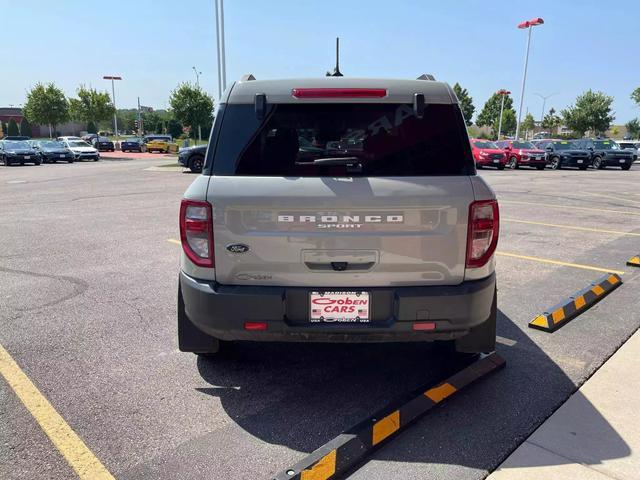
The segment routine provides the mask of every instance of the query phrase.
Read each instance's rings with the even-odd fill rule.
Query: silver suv
[[[494,253],[498,239],[499,211],[493,190],[476,173],[467,133],[456,96],[448,85],[424,76],[417,80],[357,79],[340,77],[258,81],[249,75],[226,90],[215,117],[203,171],[185,193],[180,210],[182,253],[178,298],[179,348],[184,351],[206,354],[216,353],[223,342],[237,340],[338,342],[451,341],[458,352],[489,352],[495,347],[496,289]]]

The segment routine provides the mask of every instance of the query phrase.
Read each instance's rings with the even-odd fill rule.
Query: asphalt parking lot
[[[177,221],[180,197],[195,175],[156,167],[170,161],[166,158],[0,168],[0,344],[114,478],[219,479],[268,479],[405,392],[440,381],[461,366],[430,344],[345,345],[239,344],[220,361],[205,360],[177,351],[175,317],[179,250]],[[640,251],[640,164],[630,170],[480,171],[496,191],[501,205],[501,234],[498,250],[498,352],[507,360],[507,367],[446,402],[375,453],[349,479],[483,479],[612,354],[640,325],[639,269],[624,266],[627,259]],[[6,381],[0,379],[0,479],[75,478],[75,474]],[[553,334],[527,329],[527,323],[535,316],[609,271],[623,272],[624,285],[594,307]],[[628,455],[630,449],[621,438],[617,449],[602,452],[602,460]]]

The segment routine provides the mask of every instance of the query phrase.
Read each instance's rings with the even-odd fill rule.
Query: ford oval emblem
[[[227,250],[232,253],[236,254],[240,254],[245,253],[249,250],[249,246],[248,246],[244,244],[231,244],[226,247]]]

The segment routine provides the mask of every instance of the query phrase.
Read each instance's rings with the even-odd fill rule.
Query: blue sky
[[[590,87],[615,97],[616,124],[640,116],[640,112],[628,96],[640,83],[639,0],[620,0],[609,10],[601,0],[565,1],[471,1],[424,1],[273,0],[226,0],[225,7],[228,82],[250,71],[258,78],[321,76],[334,65],[334,37],[341,37],[341,71],[349,76],[414,78],[425,71],[453,84],[458,81],[472,93],[477,113],[491,93],[502,87],[511,90],[518,102],[527,34],[515,27],[520,21],[541,15],[547,23],[534,29],[524,105],[538,119],[543,102],[533,93],[556,94],[547,101],[547,107],[561,108],[574,101],[577,95]],[[2,0],[2,20],[0,106],[23,104],[26,90],[38,82],[54,81],[70,96],[81,82],[102,89],[111,87],[101,76],[118,73],[125,79],[116,86],[117,107],[134,107],[139,95],[143,104],[160,108],[167,107],[169,91],[183,81],[195,82],[194,65],[202,72],[201,86],[215,97],[217,93],[215,39],[214,0],[111,0],[107,2],[71,0],[33,0],[26,2]]]

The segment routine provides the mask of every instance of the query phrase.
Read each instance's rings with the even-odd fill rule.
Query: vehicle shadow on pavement
[[[435,343],[351,344],[240,343],[234,345],[222,358],[214,360],[198,359],[200,376],[213,387],[197,389],[203,393],[217,397],[230,418],[251,435],[267,443],[282,445],[300,452],[310,452],[388,404],[414,390],[436,384],[462,368],[468,360],[459,359]],[[457,477],[483,478],[486,472],[494,469],[576,390],[574,383],[512,320],[498,311],[498,336],[508,339],[509,346],[498,344],[498,351],[507,361],[507,367],[463,391],[429,414],[373,454],[377,478],[393,478],[398,475],[396,462],[419,462],[420,471],[403,466],[403,478],[424,478],[426,467],[441,468],[435,464],[458,465],[463,468]],[[592,405],[586,405],[583,414],[591,424],[600,424],[597,432],[607,432],[609,449],[601,451],[601,458],[591,460],[595,463],[629,455],[630,449]],[[365,463],[352,478],[367,478],[370,463]],[[292,453],[291,464],[303,457]],[[278,472],[264,471],[265,477]]]

